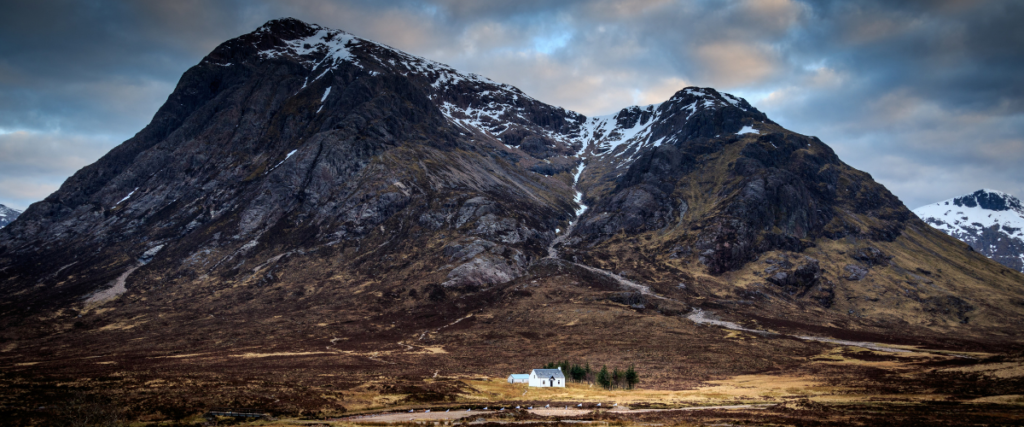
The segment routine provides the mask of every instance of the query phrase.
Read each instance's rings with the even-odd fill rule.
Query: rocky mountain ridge
[[[1004,269],[917,220],[902,203],[869,176],[844,164],[823,141],[786,130],[744,100],[709,88],[684,88],[660,105],[626,107],[614,115],[591,118],[543,103],[514,88],[336,30],[284,18],[221,45],[184,75],[150,125],[95,163],[74,174],[56,193],[31,206],[17,222],[0,232],[0,293],[0,320],[12,331],[31,326],[43,334],[63,332],[76,323],[102,325],[128,318],[151,319],[188,329],[194,310],[244,318],[271,308],[313,313],[329,310],[351,317],[350,333],[373,333],[376,318],[407,322],[409,335],[430,336],[424,325],[443,325],[510,295],[524,295],[522,280],[596,284],[602,292],[640,292],[659,315],[673,316],[694,308],[739,318],[786,319],[797,324],[855,330],[957,330],[968,325],[995,329],[1020,322],[1024,298],[1024,277]]]
[[[1019,199],[1009,194],[994,190],[982,189],[969,194],[913,209],[914,213],[928,224],[970,245],[973,249],[998,262],[1012,269],[1024,273],[1024,208]]]

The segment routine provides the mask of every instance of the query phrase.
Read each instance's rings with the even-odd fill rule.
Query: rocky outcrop
[[[526,271],[522,266],[499,256],[491,255],[481,255],[464,264],[452,269],[442,286],[449,287],[460,287],[479,286],[507,282],[520,276]]]
[[[825,273],[821,268],[817,259],[807,256],[784,256],[777,258],[769,258],[762,262],[767,265],[763,272],[766,277],[766,281],[777,288],[777,292],[795,298],[803,298],[814,301],[824,307],[831,307],[835,296],[832,283],[823,277]]]
[[[847,264],[844,268],[844,279],[852,281],[858,281],[864,279],[868,275],[869,271],[868,269],[858,265],[854,264]]]
[[[864,263],[868,266],[883,265],[887,265],[892,257],[873,247],[866,247],[862,248],[858,248],[852,255],[853,258]]]

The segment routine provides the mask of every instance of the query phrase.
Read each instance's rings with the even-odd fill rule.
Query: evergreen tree
[[[586,374],[583,367],[577,364],[573,364],[570,370],[570,376],[574,382],[581,382],[585,380]]]
[[[611,377],[613,386],[617,388],[621,387],[621,382],[624,377],[624,373],[619,370],[618,368],[614,368],[613,372]]]
[[[633,365],[630,365],[625,374],[625,379],[627,383],[629,389],[633,389],[639,381],[639,377]]]
[[[608,371],[606,366],[602,366],[602,368],[597,375],[597,383],[602,387],[608,389],[611,387],[611,382]]]

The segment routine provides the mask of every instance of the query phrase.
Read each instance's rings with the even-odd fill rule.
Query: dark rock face
[[[653,113],[653,106],[649,106],[645,109],[635,106],[623,109],[616,115],[616,123],[617,127],[626,128],[632,128],[638,125],[644,125],[648,123],[652,117]]]
[[[678,146],[688,141],[716,138],[738,132],[745,125],[751,125],[756,122],[771,122],[764,113],[759,111],[744,100],[720,93],[710,88],[688,88],[680,91],[658,108],[662,113],[659,121],[651,127],[651,138],[672,137]],[[721,108],[705,108],[709,105],[719,105]]]
[[[447,281],[442,284],[446,287],[456,287],[477,286],[496,283],[504,283],[522,275],[525,271],[524,266],[509,262],[502,258],[495,256],[484,256],[476,257],[476,258],[452,270],[447,277]]]
[[[799,293],[817,284],[821,277],[821,270],[816,259],[807,257],[799,261],[800,265],[795,265],[787,259],[777,262],[765,272],[770,274],[767,280],[771,283],[784,289],[791,295]]]
[[[844,267],[844,277],[846,280],[855,281],[862,280],[869,273],[868,269],[855,264],[849,264]]]
[[[588,239],[601,239],[619,232],[634,233],[656,230],[678,225],[694,203],[712,204],[719,215],[691,219],[695,234],[690,242],[700,253],[700,260],[714,274],[736,269],[755,259],[758,254],[771,250],[803,251],[818,237],[838,238],[854,235],[889,241],[897,237],[911,214],[898,200],[878,184],[864,181],[864,175],[843,165],[831,150],[815,138],[780,132],[767,133],[750,140],[722,134],[727,128],[734,132],[745,123],[761,122],[763,114],[728,106],[715,113],[691,117],[695,122],[677,126],[677,143],[638,151],[638,158],[618,180],[609,194],[593,204],[573,233]],[[681,194],[699,191],[700,183],[711,179],[729,181],[729,186],[698,197],[712,200],[684,199]],[[850,214],[877,217],[876,225],[864,229]],[[715,116],[716,128],[704,132],[699,121],[707,115]],[[726,168],[712,168],[708,159],[718,159],[727,162]],[[726,152],[738,152],[739,156],[725,161]],[[652,128],[652,140],[661,128],[656,123]]]
[[[974,233],[954,236],[969,244],[975,250],[1009,268],[1019,272],[1024,272],[1024,234],[1021,229],[1004,226],[995,225],[991,226],[975,228]]]
[[[994,211],[1006,211],[1011,210],[1024,211],[1024,206],[1021,205],[1020,201],[1015,198],[1010,198],[983,190],[979,190],[969,195],[955,198],[953,200],[954,205],[959,206],[973,207],[980,206],[982,209]]]
[[[824,307],[831,307],[834,300],[833,284],[824,277],[825,272],[821,269],[818,259],[806,256],[784,256],[780,258],[768,258],[763,262],[768,265],[763,272],[767,282],[774,286],[777,293],[790,297],[810,300]]]
[[[892,257],[873,247],[866,247],[864,248],[860,248],[851,256],[855,259],[863,262],[869,266],[880,265],[887,265],[889,261]]]

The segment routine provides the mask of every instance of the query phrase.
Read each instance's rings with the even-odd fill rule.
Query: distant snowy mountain
[[[1024,209],[1019,199],[1011,195],[998,191],[983,189],[970,194],[917,208],[913,212],[927,223],[967,243],[977,251],[1008,267],[1024,273]]]
[[[0,205],[0,228],[2,228],[8,224],[14,221],[22,212],[14,209],[9,208],[1,204]]]

